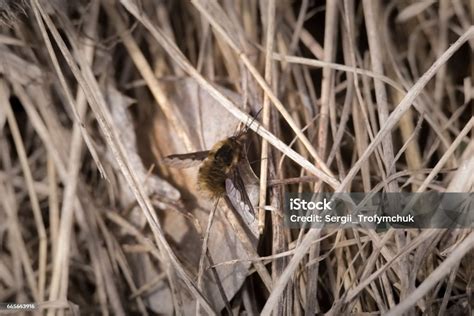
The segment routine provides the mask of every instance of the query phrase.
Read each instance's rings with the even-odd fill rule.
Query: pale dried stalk
[[[258,224],[259,234],[263,234],[265,219],[265,207],[267,195],[268,160],[269,143],[264,139],[262,139],[261,150],[260,180],[259,195]],[[265,79],[268,85],[271,86],[272,78],[272,63],[271,54],[273,50],[275,29],[275,0],[269,0],[267,5],[266,34],[266,46],[265,65]],[[270,117],[270,101],[269,96],[265,93],[263,101],[262,124],[264,128],[269,129]]]
[[[330,69],[342,71],[365,76],[378,80],[385,83],[389,85],[393,88],[403,93],[407,93],[403,86],[392,79],[384,75],[377,74],[372,71],[361,68],[354,67],[336,63],[323,61],[315,59],[311,59],[303,57],[282,54],[280,53],[273,53],[273,58],[280,61],[289,63],[293,63],[303,65],[320,68],[330,68]]]
[[[318,137],[318,145],[319,151],[324,160],[326,156],[326,147],[328,139],[329,108],[330,104],[330,99],[334,97],[333,85],[333,79],[334,73],[331,68],[323,68],[323,75],[321,87],[321,104]],[[324,62],[330,62],[334,59],[337,33],[337,20],[338,16],[337,1],[326,1],[326,10],[324,40]]]
[[[51,249],[51,253],[56,253],[57,249],[57,245],[59,233],[59,203],[57,181],[56,175],[56,171],[52,157],[51,159],[51,154],[48,154],[47,165],[47,172],[48,178],[49,192],[48,196],[49,198],[48,202],[49,206],[49,223],[50,235]]]
[[[370,53],[372,66],[374,73],[381,75],[384,73],[384,69],[382,60],[383,56],[380,45],[380,40],[377,28],[376,11],[374,7],[377,4],[369,0],[364,0],[363,3]],[[384,85],[380,81],[376,80],[374,81],[375,93],[380,125],[382,127],[389,115],[389,111],[387,101],[387,92]],[[383,155],[387,176],[389,176],[395,171],[390,169],[393,165],[394,157],[392,136],[388,133],[382,141]],[[389,192],[399,192],[398,184],[395,182],[389,182],[387,190]]]
[[[198,289],[202,291],[202,280],[204,273],[204,268],[206,256],[208,249],[208,242],[212,225],[217,208],[218,202],[217,201],[208,217],[208,221],[202,244],[201,251],[200,259],[199,260],[197,280],[197,285]],[[200,315],[200,306],[199,301],[196,301],[196,315]],[[220,282],[217,279],[216,282]]]

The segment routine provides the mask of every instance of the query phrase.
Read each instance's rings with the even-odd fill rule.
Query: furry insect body
[[[198,186],[199,190],[210,198],[216,200],[223,197],[241,217],[244,222],[254,235],[258,237],[258,228],[255,215],[255,210],[247,192],[246,183],[245,184],[242,177],[244,174],[249,184],[254,183],[252,178],[253,172],[244,153],[244,147],[247,129],[236,136],[232,136],[217,143],[208,151],[203,151],[184,154],[176,154],[165,157],[162,162],[170,166],[178,168],[188,168],[201,163],[198,173]]]
[[[198,184],[200,189],[208,193],[211,198],[219,198],[226,194],[226,185],[225,183],[230,174],[237,166],[241,158],[242,150],[242,141],[240,136],[234,136],[219,142],[213,147],[199,169],[198,176]]]

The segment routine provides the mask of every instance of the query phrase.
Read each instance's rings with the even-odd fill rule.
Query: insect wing
[[[171,167],[178,168],[180,169],[193,167],[199,165],[208,155],[210,151],[200,151],[184,154],[176,154],[168,156],[162,159],[162,163]]]
[[[249,229],[250,229],[255,236],[258,236],[258,227],[257,223],[254,209],[246,191],[245,186],[237,168],[230,174],[232,175],[228,178],[227,178],[225,183],[226,187],[226,193],[235,209]]]

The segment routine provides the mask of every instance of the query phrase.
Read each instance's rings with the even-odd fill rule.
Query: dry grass
[[[60,1],[0,1],[0,219],[0,294],[0,302],[37,302],[45,314],[255,314],[402,315],[472,315],[474,234],[471,229],[388,230],[383,232],[363,229],[289,229],[283,224],[284,192],[426,192],[473,192],[474,182],[474,53],[474,3],[470,1],[300,1],[142,1],[124,0]],[[249,157],[260,178],[253,197],[259,200],[259,240],[249,233],[222,200],[216,208],[196,187],[196,169],[175,171],[158,163],[164,155],[208,149],[218,140],[233,134],[240,121],[255,131]],[[255,121],[250,114],[264,108]]]

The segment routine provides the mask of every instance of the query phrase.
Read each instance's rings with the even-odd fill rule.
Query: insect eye
[[[226,164],[226,165],[230,165],[233,159],[233,151],[232,147],[226,144],[217,150],[217,151],[215,155],[215,159],[219,160]]]

